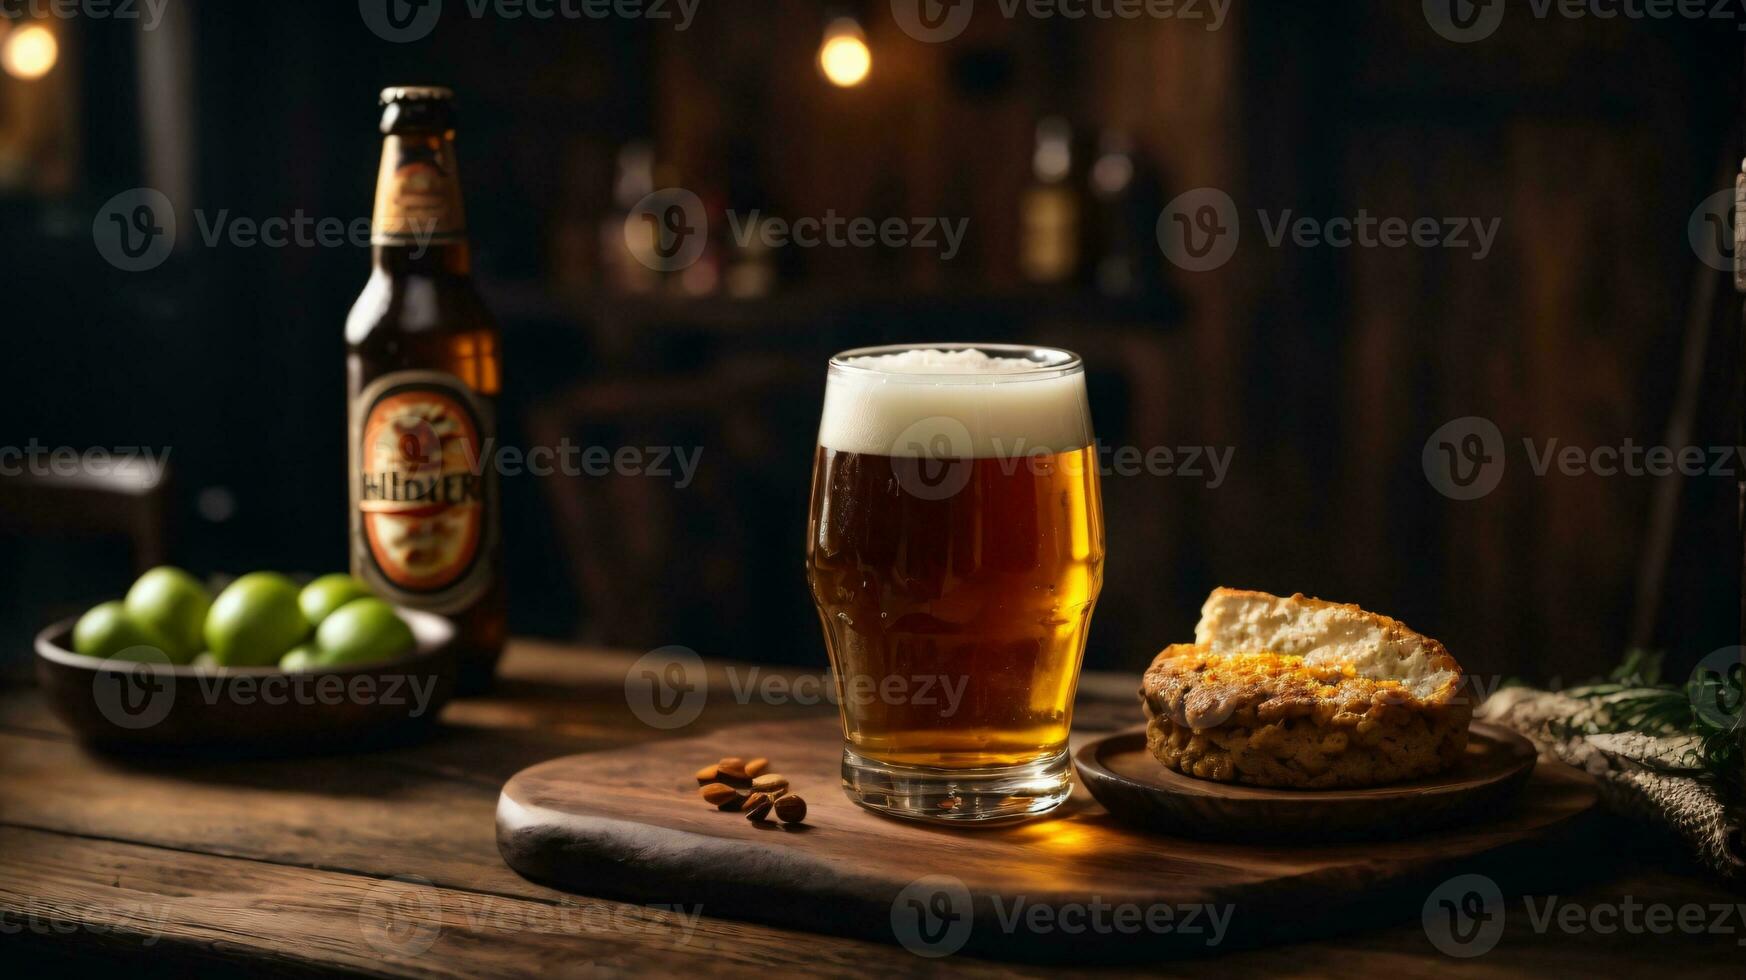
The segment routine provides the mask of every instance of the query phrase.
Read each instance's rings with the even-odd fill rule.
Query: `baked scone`
[[[1167,767],[1195,777],[1261,786],[1308,788],[1359,787],[1430,775],[1453,765],[1464,753],[1472,706],[1463,694],[1461,667],[1441,644],[1390,618],[1345,605],[1311,598],[1218,588],[1204,604],[1194,643],[1168,646],[1145,672],[1140,693],[1147,718],[1147,748]]]

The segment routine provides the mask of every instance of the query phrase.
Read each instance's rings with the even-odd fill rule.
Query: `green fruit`
[[[188,663],[204,646],[202,635],[204,623],[212,601],[209,592],[192,576],[178,568],[163,566],[148,571],[135,582],[125,598],[125,609],[136,621],[153,629],[171,644],[165,651],[176,663]]]
[[[213,603],[204,627],[205,641],[220,666],[265,666],[275,664],[286,652],[306,639],[311,629],[298,606],[298,589],[290,579],[278,573],[256,572],[241,577],[224,589]]]
[[[158,657],[169,657],[168,641],[155,629],[139,621],[128,613],[121,601],[108,601],[91,608],[77,622],[73,631],[73,647],[77,653],[100,658],[120,657],[124,659],[163,663]]]
[[[299,596],[299,606],[308,622],[317,627],[331,613],[352,600],[369,596],[369,592],[359,580],[348,574],[336,573],[317,578],[304,587]]]
[[[287,672],[307,671],[318,668],[319,650],[314,644],[305,643],[296,647],[282,657],[279,662],[280,669]]]
[[[352,665],[389,660],[411,651],[416,643],[410,629],[389,604],[374,597],[353,600],[328,616],[318,629],[316,641],[321,652],[319,663],[324,666]]]

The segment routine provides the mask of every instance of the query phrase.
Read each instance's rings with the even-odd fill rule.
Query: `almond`
[[[797,795],[786,795],[777,799],[774,804],[774,809],[777,817],[783,824],[793,824],[803,822],[806,816],[807,808],[804,799]]]
[[[724,808],[738,809],[741,798],[739,791],[730,786],[717,782],[702,786],[699,791],[700,795],[709,804]]]
[[[714,765],[710,765],[702,768],[696,772],[695,776],[700,786],[719,782],[718,767]]]
[[[750,779],[746,771],[744,760],[738,757],[723,758],[717,765],[718,775],[723,781],[744,782]]]
[[[763,821],[773,808],[775,801],[769,794],[754,792],[746,799],[743,808],[747,819],[754,822]]]
[[[744,769],[747,776],[755,779],[769,770],[769,761],[765,758],[760,757],[752,759],[745,764]]]
[[[772,773],[766,773],[753,779],[751,784],[754,791],[767,793],[773,796],[779,796],[789,788],[789,781],[783,775]]]

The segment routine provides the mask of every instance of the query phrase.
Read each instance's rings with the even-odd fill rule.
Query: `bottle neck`
[[[407,274],[437,276],[466,277],[471,275],[471,256],[469,243],[464,240],[439,244],[434,242],[425,245],[388,244],[376,243],[371,247],[374,267],[391,275]]]
[[[372,226],[373,259],[376,267],[390,273],[469,275],[472,267],[452,130],[391,133],[384,140]]]

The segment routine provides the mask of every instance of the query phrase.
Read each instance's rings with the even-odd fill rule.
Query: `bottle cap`
[[[400,102],[443,100],[453,100],[454,94],[451,89],[441,86],[395,86],[382,89],[379,102],[384,106]]]

